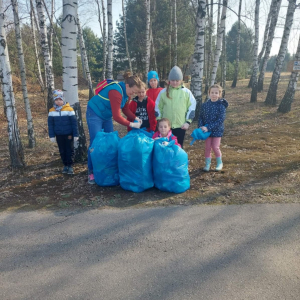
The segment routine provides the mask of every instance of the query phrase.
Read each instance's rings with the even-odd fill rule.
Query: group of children
[[[175,65],[169,73],[167,88],[159,88],[159,78],[157,72],[149,71],[147,81],[148,87],[143,83],[139,85],[139,89],[135,89],[136,98],[131,99],[129,106],[130,113],[128,118],[129,122],[128,131],[133,127],[140,128],[145,128],[149,132],[154,132],[153,139],[166,138],[170,141],[175,139],[175,144],[183,148],[185,134],[195,116],[196,105],[196,101],[190,90],[183,86],[183,75],[181,69]],[[76,119],[74,111],[64,99],[63,92],[56,89],[53,93],[54,105],[49,112],[48,119],[49,137],[52,142],[57,142],[61,158],[64,165],[62,173],[75,174],[72,167],[74,150],[73,142],[78,141],[78,132]],[[204,171],[209,171],[211,163],[211,151],[213,151],[217,160],[216,171],[222,170],[223,166],[220,145],[224,130],[224,123],[228,102],[222,98],[222,88],[218,85],[214,85],[209,88],[208,100],[201,106],[199,118],[198,127],[204,132],[210,131],[210,136],[205,141],[205,164]],[[132,115],[138,123],[137,127],[133,124]]]

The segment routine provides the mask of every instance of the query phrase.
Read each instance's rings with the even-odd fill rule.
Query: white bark
[[[145,78],[147,78],[147,75],[149,71],[150,61],[150,23],[150,0],[144,0],[145,7],[146,13],[146,42],[145,61]]]
[[[107,70],[107,79],[113,79],[113,27],[112,8],[112,0],[107,0],[107,8],[108,26],[108,51]]]
[[[286,113],[290,111],[291,109],[291,105],[294,100],[295,93],[297,86],[297,80],[298,82],[299,74],[300,72],[293,71],[291,74],[288,86],[284,96],[278,108],[278,111],[282,113]],[[300,36],[299,34],[299,38],[297,50],[295,56],[295,61],[300,61]]]
[[[255,13],[255,41],[254,45],[253,62],[252,89],[250,102],[257,102],[257,74],[259,65],[258,64],[258,53],[259,33],[259,14],[260,0],[256,0]]]
[[[91,77],[89,68],[88,59],[86,51],[85,44],[79,18],[77,13],[77,19],[78,33],[78,37],[81,53],[81,58],[83,66],[85,77],[88,83],[89,91],[89,99],[94,96],[94,94]]]
[[[12,168],[21,168],[25,167],[23,148],[21,142],[17,119],[17,114],[15,106],[15,101],[12,83],[11,69],[10,66],[8,50],[4,25],[5,17],[4,13],[3,0],[0,0],[0,75],[4,107],[4,111],[7,119],[8,127],[9,151],[11,163]]]
[[[215,82],[219,60],[221,54],[222,42],[223,36],[225,33],[225,24],[226,18],[227,4],[227,0],[223,0],[223,4],[221,18],[220,27],[219,25],[217,36],[216,49],[215,49],[213,66],[211,76],[211,84],[212,86]]]
[[[127,35],[126,24],[126,11],[124,7],[124,0],[122,0],[122,4],[123,18],[124,33],[125,45],[126,49],[126,53],[129,65],[130,72],[132,73],[132,66],[129,52],[128,45]]]
[[[23,49],[22,44],[22,38],[21,34],[19,17],[18,12],[18,5],[16,0],[11,0],[11,2],[13,10],[15,30],[16,40],[18,52],[19,64],[20,72],[21,76],[22,90],[24,103],[26,114],[27,123],[28,143],[29,148],[34,148],[36,144],[35,138],[33,121],[31,111],[28,95],[26,77],[26,69],[25,65]]]
[[[194,54],[193,59],[193,71],[192,76],[193,88],[192,92],[194,95],[197,103],[197,107],[200,108],[202,101],[202,83],[203,79],[204,61],[205,37],[205,27],[206,5],[205,0],[200,0],[198,6],[196,20],[196,37]]]
[[[169,70],[171,70],[172,66],[172,34],[173,30],[172,28],[173,12],[173,2],[174,1],[170,0],[170,20],[169,37]]]
[[[81,110],[78,97],[78,88],[77,65],[77,3],[72,0],[63,0],[63,16],[61,25],[62,27],[62,49],[63,71],[63,88],[65,100],[73,107],[76,115],[78,125],[79,133],[79,141],[75,145],[75,161],[80,161],[84,160],[86,153],[86,140],[83,129],[83,125],[82,121]]]
[[[266,105],[276,105],[276,99],[278,83],[280,78],[281,68],[282,70],[283,63],[287,50],[288,43],[291,29],[293,24],[294,13],[296,8],[296,0],[289,0],[289,2],[286,16],[284,30],[278,55],[277,54],[276,62],[272,77],[267,96],[265,102]]]
[[[42,0],[36,0],[36,5],[38,16],[40,31],[40,40],[42,52],[44,59],[44,63],[46,76],[47,92],[48,96],[47,101],[47,109],[49,110],[53,105],[53,100],[52,93],[54,89],[54,79],[53,74],[52,63],[50,59],[50,56],[47,35],[47,31],[46,20],[43,7]]]
[[[102,20],[101,22],[101,13],[99,0],[95,0],[97,5],[98,13],[98,20],[100,27],[100,29],[102,37],[103,37]]]
[[[222,78],[221,83],[222,81],[223,94],[223,98],[225,95],[226,85],[227,67],[227,60],[226,43],[226,36],[224,33],[223,37],[222,46]],[[225,24],[224,30],[226,33],[226,22]]]
[[[102,1],[102,5],[103,23],[103,73],[102,71],[103,81],[106,77],[106,72],[107,54],[107,45],[106,28],[106,15],[105,11],[104,0],[100,0]]]
[[[258,92],[261,92],[263,89],[263,85],[265,72],[266,70],[267,64],[272,46],[275,30],[277,22],[281,4],[282,0],[275,0],[275,2],[272,8],[272,12],[271,15],[272,15],[270,23],[269,33],[266,47],[265,54],[263,58],[262,66],[258,80]]]
[[[157,67],[156,52],[154,42],[152,31],[152,26],[150,26],[150,39],[152,51],[153,57],[154,67],[153,69],[157,71]]]
[[[174,65],[177,65],[178,57],[178,53],[177,49],[178,45],[177,30],[178,32],[177,23],[177,2],[178,1],[174,0]]]
[[[36,35],[35,17],[34,7],[32,1],[33,0],[30,0],[30,13],[31,27],[33,40],[35,56],[36,59],[37,73],[36,75],[42,90],[43,91],[45,87],[41,72],[39,57],[39,54],[37,46]]]
[[[50,58],[53,65],[53,30],[54,32],[53,24],[54,8],[54,0],[51,0],[51,11],[50,22],[49,39],[49,46]]]

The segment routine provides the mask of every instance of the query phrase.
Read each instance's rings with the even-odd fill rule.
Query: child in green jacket
[[[195,117],[196,101],[193,95],[190,90],[184,87],[182,83],[183,77],[182,71],[178,66],[174,66],[170,72],[169,75],[167,88],[163,89],[159,94],[156,100],[155,111],[157,119],[158,120],[162,118],[166,118],[170,119],[172,132],[177,138],[178,142],[183,149],[183,145],[186,129],[187,131],[193,118]]]

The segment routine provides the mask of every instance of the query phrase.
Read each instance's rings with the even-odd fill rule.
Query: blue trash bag
[[[144,127],[139,129],[133,128],[132,127],[132,131],[139,130],[143,132],[147,137],[152,138],[152,136],[153,136],[155,132],[153,131],[148,132],[146,127]],[[133,122],[137,122],[136,120]]]
[[[92,161],[93,167],[93,173],[95,178],[95,182],[100,186],[114,186],[119,185],[118,157],[118,146],[120,138],[117,131],[108,133],[101,131],[97,133],[97,134],[90,148],[89,149]]]
[[[193,138],[193,139],[190,144],[191,145],[193,145],[196,140],[205,140],[210,136],[211,132],[203,132],[202,129],[198,128],[196,129],[194,129],[191,135]],[[207,125],[204,126],[207,127]]]
[[[175,145],[175,141],[171,141],[166,146],[163,142],[168,140],[166,139],[160,139],[155,141],[154,147],[153,160],[153,166],[154,182],[155,186],[160,190],[169,192],[180,193],[184,192],[190,188],[190,178],[188,170],[188,156],[186,152],[182,149],[179,146]]]
[[[154,186],[152,167],[152,156],[154,141],[153,139],[146,136],[142,130],[131,130],[126,136],[121,139],[119,143],[118,154],[118,161],[120,180],[120,184],[123,189],[132,191],[138,193],[150,188]]]

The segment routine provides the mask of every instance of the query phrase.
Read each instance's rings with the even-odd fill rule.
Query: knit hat
[[[149,84],[150,80],[154,78],[155,79],[158,81],[159,81],[159,77],[157,72],[155,71],[150,71],[149,73],[148,71],[147,80]]]
[[[54,101],[59,98],[63,100],[64,100],[64,98],[63,91],[62,91],[58,89],[56,90],[54,90],[53,93],[53,99]]]
[[[170,81],[173,80],[183,80],[183,75],[181,70],[178,66],[174,66],[171,70],[169,74],[168,80]]]

